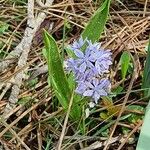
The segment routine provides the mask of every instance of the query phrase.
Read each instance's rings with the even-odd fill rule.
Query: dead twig
[[[106,141],[105,142],[97,141],[95,142],[88,147],[81,149],[82,150],[92,150],[100,148],[102,148],[104,145],[105,147]],[[118,141],[119,141],[120,137],[118,136],[113,138],[112,139],[109,144],[112,144]]]
[[[67,113],[65,119],[63,127],[60,138],[58,143],[57,150],[61,150],[61,147],[65,133],[66,128],[69,116],[71,109],[71,108],[73,101],[74,91],[73,91],[70,101]]]
[[[121,150],[125,144],[132,134],[133,134],[138,130],[141,125],[142,125],[143,121],[140,121],[136,127],[130,132],[126,138],[118,148],[117,150]]]
[[[40,12],[37,16],[36,18],[34,15],[34,0],[28,0],[28,12],[27,27],[25,31],[24,36],[22,40],[19,44],[13,52],[12,50],[13,56],[17,56],[21,55],[19,59],[17,68],[20,68],[24,66],[27,62],[28,56],[32,42],[34,36],[39,27],[46,17],[46,13],[42,12]],[[26,69],[24,70],[23,70],[15,76],[13,81],[18,84],[16,86],[16,84],[12,86],[12,90],[10,95],[8,104],[7,104],[5,109],[4,110],[3,117],[6,119],[5,117],[9,111],[13,109],[15,105],[18,100],[18,96],[20,91],[20,86],[21,88],[22,81],[25,75],[25,72],[27,72],[27,69]],[[0,71],[7,68],[9,66],[10,62],[8,59],[6,63],[6,61],[1,63],[0,66]],[[45,4],[42,5],[49,6],[52,4],[53,0],[47,0]],[[8,57],[12,57],[12,55],[8,55]]]
[[[109,145],[109,141],[111,141],[113,135],[119,122],[121,116],[125,109],[125,106],[128,100],[128,98],[129,96],[134,82],[137,77],[137,73],[138,69],[137,68],[137,64],[136,66],[137,63],[132,56],[133,55],[131,55],[133,62],[134,65],[134,69],[132,77],[128,88],[127,93],[124,99],[121,109],[119,113],[116,121],[114,125],[111,133],[104,148],[104,150],[108,150],[107,149]]]

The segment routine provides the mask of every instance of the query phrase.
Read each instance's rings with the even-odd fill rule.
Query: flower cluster
[[[84,41],[81,36],[81,38],[77,41],[76,41],[69,47],[73,52],[75,54],[76,58],[71,58],[67,59],[67,70],[73,72],[75,77],[75,81],[77,82],[76,93],[78,93],[84,96],[87,96],[92,97],[95,102],[96,104],[101,96],[107,96],[110,90],[110,85],[111,87],[110,81],[103,75],[105,74],[109,71],[109,67],[112,63],[112,57],[111,59],[112,52],[111,54],[110,50],[106,50],[102,49],[100,44],[98,43],[93,43],[89,40],[85,39]]]

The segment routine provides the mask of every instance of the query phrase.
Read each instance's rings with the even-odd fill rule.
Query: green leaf
[[[45,48],[43,48],[42,51],[42,53],[45,59],[47,59],[47,52]]]
[[[150,100],[149,103],[147,107],[145,115],[143,124],[141,130],[138,142],[136,149],[137,150],[148,150],[150,147],[150,132],[149,128],[150,124]],[[150,39],[149,42],[147,56],[146,61],[144,69],[143,78],[142,88],[148,88],[148,90],[144,92],[144,96],[148,96],[149,98],[150,94]]]
[[[27,83],[28,88],[30,88],[35,87],[38,82],[38,78],[34,78],[36,79],[29,80]]]
[[[126,51],[124,53],[123,51],[123,55],[122,53],[120,60],[121,66],[121,71],[122,79],[125,79],[127,73],[130,63],[131,58],[129,53]]]
[[[109,129],[107,129],[102,132],[101,133],[102,136],[105,137],[109,137]]]
[[[148,90],[145,90],[144,94],[145,96],[149,96],[148,93],[150,93],[150,39],[149,42],[148,49],[146,61],[144,69],[143,77],[142,88],[148,88]]]
[[[28,96],[27,96],[25,97],[24,97],[18,100],[17,104],[21,105],[25,105],[30,102],[32,98]]]
[[[143,119],[142,118],[142,116],[140,115],[134,114],[130,114],[132,115],[128,118],[128,122],[135,124],[139,122],[139,120]]]
[[[145,114],[144,122],[142,126],[138,142],[136,149],[137,150],[148,150],[150,147],[150,129],[149,131],[150,123],[150,102],[149,105],[147,107],[146,116]]]
[[[112,121],[105,125],[101,127],[101,129],[97,131],[94,135],[95,136],[97,136],[107,129],[109,128],[110,130],[110,128],[114,123],[115,125],[116,120],[112,120]],[[130,117],[131,114],[126,115],[122,116],[119,120],[120,121],[127,119],[129,117]]]
[[[122,127],[122,131],[124,135],[128,135],[130,131],[131,133],[131,130],[130,129],[126,127]]]
[[[132,123],[136,123],[140,120],[142,120],[143,116],[144,115],[137,114],[133,112],[145,113],[144,112],[145,110],[142,106],[138,105],[129,105],[128,107],[127,105],[127,110],[129,110],[134,111],[130,114],[132,115],[128,118],[128,121]]]
[[[0,22],[0,35],[4,34],[7,30],[8,30],[9,26],[7,23]]]
[[[87,25],[82,34],[83,39],[87,38],[91,40],[93,42],[97,41],[97,39],[98,41],[100,37],[102,32],[103,32],[105,25],[105,24],[107,20],[109,10],[110,2],[112,0],[105,0],[101,7],[97,10],[91,18]]]
[[[64,71],[61,59],[59,52],[58,47],[53,37],[51,36],[44,30],[44,39],[46,51],[46,55],[47,59],[46,59],[48,64],[49,80],[50,80],[49,83],[53,85],[52,86],[55,92],[55,94],[58,99],[60,103],[63,107],[66,111],[67,110],[71,96],[72,90],[70,89],[68,81],[64,72]],[[81,109],[79,105],[77,103],[75,98],[74,97],[74,101],[71,112],[70,111],[70,116],[71,116],[73,120],[79,120],[81,115]],[[45,54],[44,50],[43,53]]]
[[[77,57],[74,53],[73,51],[68,48],[65,48],[66,51],[69,57],[73,58],[77,58]]]
[[[144,113],[145,110],[142,106],[138,105],[129,105],[127,108],[127,110],[135,111],[138,112],[136,111],[143,113]]]
[[[73,74],[74,73],[70,73],[68,79],[69,87],[72,91],[73,90],[75,89],[75,85],[74,78],[75,78]]]
[[[116,87],[116,88],[112,90],[111,97],[115,97],[123,92],[123,87],[121,86],[120,86]]]
[[[55,41],[52,36],[50,36],[45,30],[44,32],[44,40],[45,44],[46,52],[48,67],[49,74],[52,85],[59,100],[59,101],[64,108],[67,109],[71,95],[71,91],[68,84],[63,68],[60,55],[58,49],[57,45]]]

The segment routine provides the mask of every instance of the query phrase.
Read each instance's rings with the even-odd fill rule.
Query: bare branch
[[[18,63],[17,69],[20,68],[21,68],[26,65],[28,57],[28,56],[32,42],[34,36],[39,27],[46,17],[46,13],[44,12],[39,13],[37,17],[35,19],[34,14],[34,0],[28,0],[28,16],[27,25],[28,25],[25,31],[24,36],[22,40],[13,52],[12,52],[14,56],[10,55],[6,58],[10,57],[12,58],[15,56],[20,56]],[[12,90],[9,98],[9,102],[7,104],[5,109],[4,110],[3,116],[6,120],[8,118],[4,117],[8,115],[6,114],[13,109],[18,100],[18,96],[20,92],[20,88],[22,84],[22,81],[25,76],[25,71],[26,73],[28,69],[26,68],[27,69],[23,70],[17,74],[16,75],[14,78],[14,82],[16,83],[18,83],[12,86]],[[8,67],[8,65],[11,63],[8,59],[8,62],[2,62],[0,65],[0,71]],[[46,3],[46,5],[50,4],[51,5],[53,1],[54,0],[47,0]]]

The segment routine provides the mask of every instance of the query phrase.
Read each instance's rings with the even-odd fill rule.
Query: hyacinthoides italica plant
[[[101,96],[107,96],[110,91],[111,85],[110,81],[106,75],[109,71],[109,68],[112,63],[111,53],[110,50],[106,50],[102,49],[100,43],[94,42],[96,43],[92,43],[90,40],[86,39],[84,41],[82,37],[77,41],[76,41],[69,47],[72,51],[76,57],[74,58],[70,58],[66,60],[67,68],[67,70],[73,72],[74,76],[74,79],[77,85],[75,91],[77,93],[85,97],[91,97],[93,101],[96,105]],[[86,47],[84,51],[82,51],[83,46],[85,46]]]
[[[62,59],[60,55],[60,51],[54,38],[45,31],[44,32],[44,39],[46,51],[45,54],[47,60],[49,73],[49,80],[55,92],[55,96],[56,96],[59,102],[64,109],[64,111],[67,111],[72,93],[76,92],[73,97],[73,102],[70,114],[70,118],[74,121],[78,123],[84,118],[85,110],[87,106],[87,103],[93,102],[92,105],[97,103],[100,98],[109,94],[111,88],[111,84],[108,76],[109,68],[112,63],[111,55],[112,55],[110,50],[104,50],[101,46],[101,44],[97,42],[99,40],[100,36],[103,31],[107,18],[109,10],[110,0],[105,0],[101,7],[97,10],[91,18],[86,27],[81,34],[80,38],[67,47],[66,51],[69,56],[67,60],[65,60],[66,68],[63,68],[63,64]]]

